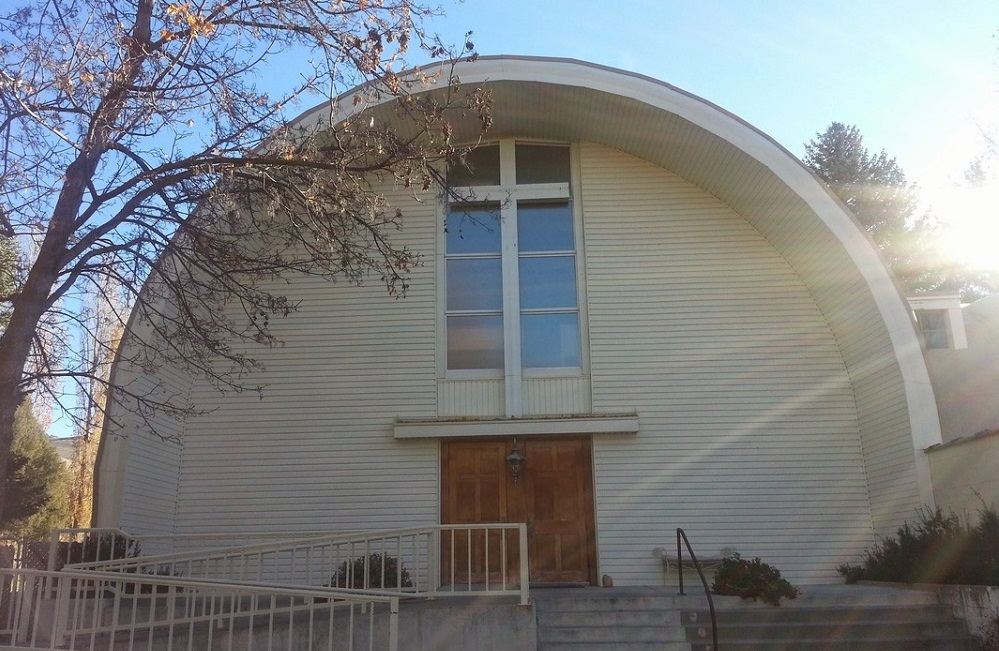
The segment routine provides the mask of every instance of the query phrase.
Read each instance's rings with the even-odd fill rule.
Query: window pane
[[[450,207],[445,224],[446,236],[446,253],[451,254],[484,253],[499,253],[501,245],[500,216],[499,204],[455,204]]]
[[[521,252],[553,251],[574,251],[573,224],[571,205],[566,201],[557,202],[518,202],[518,244]]]
[[[557,257],[522,257],[519,264],[520,282],[520,302],[522,310],[558,308],[573,308],[577,307],[575,264],[574,256],[559,256]]]
[[[946,316],[945,311],[929,310],[922,311],[916,311],[917,321],[923,333],[926,347],[932,349],[941,349],[949,347],[949,341]]]
[[[498,145],[476,147],[466,155],[464,163],[457,161],[448,167],[448,184],[453,187],[493,185],[500,185],[500,154]]]
[[[501,315],[480,315],[466,316],[452,316],[447,318],[447,357],[449,369],[503,369],[503,324]]]
[[[535,145],[517,144],[516,149],[516,184],[561,183],[567,183],[570,177],[569,148],[564,146]]]
[[[580,349],[578,319],[578,313],[567,314],[530,314],[521,316],[522,364],[524,368],[580,367]]]
[[[447,275],[447,310],[502,310],[503,302],[501,261],[497,258],[486,259],[456,259],[446,261]]]

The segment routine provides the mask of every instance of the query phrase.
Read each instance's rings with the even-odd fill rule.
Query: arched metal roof
[[[456,64],[453,72],[463,85],[486,85],[492,92],[494,124],[488,138],[517,137],[569,142],[587,141],[618,149],[670,170],[721,199],[757,229],[782,254],[810,290],[841,347],[848,370],[859,388],[864,377],[884,374],[885,358],[894,360],[893,384],[904,393],[922,501],[932,504],[932,490],[927,465],[921,451],[941,440],[934,396],[909,309],[897,285],[870,239],[844,205],[796,158],[770,137],[722,108],[664,82],[641,75],[574,60],[496,55]],[[304,124],[343,119],[372,106],[341,101],[342,112],[331,117],[329,103],[307,112],[298,119]],[[477,125],[469,124],[465,136],[474,138]],[[459,123],[457,137],[464,135]]]

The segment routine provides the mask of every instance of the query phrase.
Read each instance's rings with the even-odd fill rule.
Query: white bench
[[[652,556],[661,560],[664,582],[667,586],[677,584],[678,580],[671,582],[670,578],[674,575],[678,576],[681,565],[683,570],[689,570],[694,581],[699,581],[694,561],[687,553],[680,559],[666,551],[664,547],[658,547],[652,550]],[[721,549],[719,554],[705,557],[698,556],[697,561],[705,575],[706,580],[710,580],[726,558],[731,557],[738,552],[729,546]],[[690,583],[690,579],[685,579],[685,583]]]

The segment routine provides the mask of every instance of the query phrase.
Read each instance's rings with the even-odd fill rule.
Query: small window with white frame
[[[960,350],[969,347],[965,329],[960,294],[954,293],[934,292],[906,297],[911,309],[926,350],[941,349],[949,349]]]
[[[923,336],[926,349],[944,349],[950,347],[950,339],[947,326],[947,314],[945,310],[920,310],[916,312],[916,318]]]

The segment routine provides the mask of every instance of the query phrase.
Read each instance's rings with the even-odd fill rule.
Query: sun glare
[[[983,187],[951,187],[934,192],[928,203],[941,222],[940,248],[948,258],[977,270],[999,272],[999,181]]]

